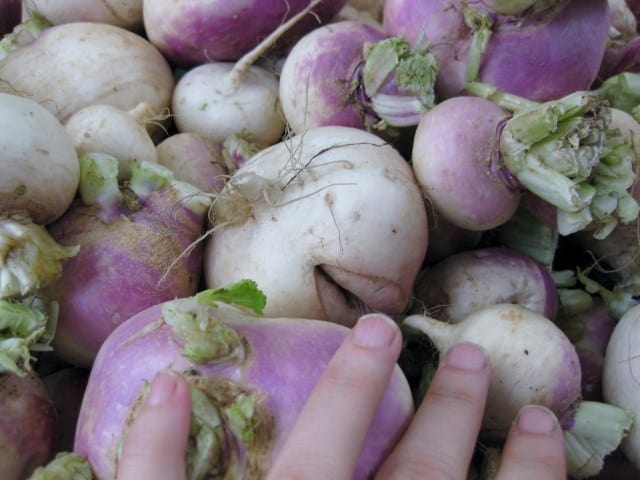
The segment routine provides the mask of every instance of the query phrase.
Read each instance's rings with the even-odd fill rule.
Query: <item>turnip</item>
[[[170,169],[174,174],[177,180],[184,181],[193,185],[204,192],[219,192],[223,187],[226,180],[226,176],[232,164],[235,164],[234,153],[230,152],[221,144],[206,139],[195,133],[176,133],[168,137],[156,146],[156,150],[158,163]]]
[[[232,305],[237,288],[246,291],[246,281],[215,291],[203,291],[195,297],[175,300],[146,309],[120,325],[103,344],[93,366],[80,412],[74,450],[89,459],[98,480],[113,478],[122,440],[148,384],[158,371],[169,369],[185,376],[191,385],[193,408],[192,437],[187,455],[188,479],[219,478],[264,478],[272,461],[278,454],[311,390],[330,359],[348,332],[347,328],[329,322],[295,318],[258,318],[249,309],[259,313],[264,306],[264,300],[252,299],[244,308]],[[376,415],[357,465],[354,479],[368,479],[405,429],[413,413],[413,404],[408,383],[398,367],[394,372]]]
[[[360,21],[345,20],[319,27],[301,38],[292,48],[285,59],[280,77],[280,97],[285,116],[292,130],[298,134],[309,128],[326,125],[339,125],[381,131],[416,125],[423,113],[432,107],[435,101],[433,86],[438,69],[437,61],[428,49],[417,47],[413,50],[405,39],[391,38],[380,29]]]
[[[432,265],[456,253],[474,248],[482,241],[482,232],[467,230],[459,227],[453,224],[441,216],[431,208],[427,208],[427,214],[429,229],[429,243],[425,260],[425,265]]]
[[[442,354],[455,343],[465,341],[477,343],[486,350],[491,366],[492,376],[480,437],[497,440],[504,439],[519,410],[527,404],[545,405],[557,415],[565,432],[568,473],[575,478],[586,478],[597,473],[602,468],[604,456],[617,448],[634,419],[629,411],[605,403],[581,401],[581,371],[577,353],[567,336],[547,317],[515,304],[496,304],[469,314],[461,323],[450,324],[422,315],[410,315],[404,319],[403,326],[425,333]]]
[[[435,87],[437,97],[444,99],[463,93],[467,81],[478,79],[496,86],[504,91],[537,101],[546,101],[559,98],[578,90],[587,90],[596,78],[604,54],[611,22],[607,0],[566,0],[555,2],[536,2],[537,5],[519,14],[499,14],[491,8],[500,4],[518,7],[535,2],[476,2],[463,0],[439,1],[419,0],[387,0],[384,5],[383,22],[388,35],[404,37],[410,42],[426,41],[441,63]]]
[[[22,97],[0,93],[0,195],[0,298],[28,295],[59,276],[65,260],[75,254],[78,249],[73,246],[63,247],[54,241],[45,229],[45,225],[60,217],[70,205],[76,193],[79,180],[79,163],[71,139],[59,121],[45,108],[31,100]]]
[[[303,10],[311,2],[307,0],[254,0],[247,2],[231,2],[216,0],[143,0],[143,14],[145,30],[151,42],[173,63],[184,66],[193,66],[211,61],[232,61],[237,60],[252,49],[287,20]],[[313,8],[313,14],[309,14],[287,34],[289,40],[322,23],[329,21],[344,5],[347,0],[326,0],[319,3]]]
[[[51,111],[61,122],[65,122],[72,113],[90,104],[107,104],[127,111],[144,102],[152,107],[156,115],[163,113],[169,106],[175,82],[172,71],[165,59],[152,44],[141,36],[122,28],[107,24],[86,22],[75,22],[46,28],[32,43],[16,49],[0,61],[0,91],[13,93],[33,99]]]
[[[94,22],[111,24],[131,30],[138,31],[142,29],[142,0],[121,0],[117,1],[107,0],[23,0],[23,13],[29,15],[36,11],[55,25],[64,23],[79,22]]]
[[[89,368],[101,344],[115,327],[130,316],[158,302],[193,294],[197,289],[202,267],[202,249],[200,244],[192,245],[201,235],[211,199],[189,184],[174,180],[170,170],[155,163],[134,163],[131,176],[124,185],[118,185],[118,161],[114,157],[102,154],[89,154],[82,157],[82,178],[79,189],[82,200],[77,200],[60,219],[48,226],[51,234],[61,245],[80,245],[78,255],[66,263],[60,277],[43,290],[42,296],[59,304],[59,319],[53,344],[57,355],[73,365]]]
[[[609,340],[606,351],[602,382],[603,396],[605,400],[610,403],[632,411],[636,417],[640,419],[640,394],[638,390],[638,349],[639,333],[638,322],[640,318],[640,306],[634,306],[625,313],[618,321]],[[637,423],[634,423],[627,438],[622,443],[621,448],[625,455],[640,470],[640,429]]]
[[[205,283],[210,289],[248,277],[260,283],[269,299],[265,315],[323,319],[350,325],[364,312],[380,311],[394,316],[405,308],[427,247],[428,231],[425,206],[408,163],[394,148],[375,135],[356,128],[334,126],[314,128],[261,151],[253,157],[230,178],[223,191],[213,202],[213,224],[205,252]]]
[[[47,462],[54,452],[54,442],[56,410],[42,380],[32,368],[36,352],[46,350],[51,339],[55,320],[55,310],[46,311],[37,299],[32,298],[21,301],[0,300],[0,412],[0,477],[9,480],[23,480],[37,467]]]
[[[132,163],[137,162],[147,162],[156,163],[158,159],[155,145],[145,125],[153,117],[152,107],[145,104],[140,104],[130,111],[125,111],[110,105],[95,104],[81,108],[70,116],[65,123],[65,128],[72,139],[79,158],[87,153],[98,152],[114,156],[118,161],[119,180],[130,178]]]
[[[611,111],[592,91],[577,91],[561,99],[540,104],[499,92],[492,86],[475,82],[467,86],[474,95],[485,97],[458,96],[441,102],[423,116],[416,130],[412,153],[413,168],[425,195],[441,215],[460,227],[475,230],[487,230],[503,224],[514,214],[523,191],[529,191],[557,208],[556,224],[559,234],[566,235],[591,227],[597,236],[604,237],[617,225],[629,223],[637,217],[640,208],[629,192],[636,178],[633,153],[618,134],[608,130]]]
[[[474,311],[496,303],[515,303],[550,318],[555,318],[558,307],[557,293],[553,278],[549,271],[526,255],[507,248],[485,247],[453,254],[425,270],[417,280],[414,289],[415,309],[428,312],[430,316],[457,324]]]

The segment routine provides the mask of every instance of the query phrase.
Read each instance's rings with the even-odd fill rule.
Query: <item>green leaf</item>
[[[198,293],[195,297],[198,303],[207,305],[215,308],[218,302],[241,306],[249,309],[259,316],[263,314],[264,308],[266,304],[266,296],[258,287],[256,282],[252,280],[245,279],[213,289],[209,289]]]

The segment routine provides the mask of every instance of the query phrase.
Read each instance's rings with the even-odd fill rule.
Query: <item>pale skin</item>
[[[402,337],[398,326],[386,316],[374,314],[361,317],[332,359],[303,409],[281,453],[270,470],[268,480],[303,479],[307,480],[350,479],[369,425],[401,351]],[[377,472],[376,480],[396,479],[465,480],[480,428],[490,379],[490,368],[483,351],[472,343],[454,345],[444,356],[428,391],[407,431]],[[185,480],[184,452],[186,448],[190,416],[190,395],[188,385],[181,376],[161,372],[153,381],[150,394],[125,442],[119,464],[117,480],[152,478],[160,480]],[[531,406],[523,409],[513,424],[505,444],[497,480],[566,480],[563,435],[555,416],[543,407]]]

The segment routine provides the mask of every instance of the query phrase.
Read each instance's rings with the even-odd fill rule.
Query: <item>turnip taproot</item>
[[[118,184],[118,160],[108,155],[88,154],[82,157],[81,200],[77,200],[60,219],[48,226],[51,235],[62,244],[80,245],[75,261],[65,263],[61,277],[43,289],[43,296],[60,304],[60,315],[53,344],[57,355],[76,366],[89,367],[101,344],[116,326],[138,311],[162,301],[193,294],[197,289],[202,267],[202,245],[191,245],[202,233],[210,200],[192,185],[174,180],[170,169],[154,163],[133,164],[131,176],[123,186]]]
[[[79,162],[71,139],[60,122],[46,109],[30,99],[4,93],[0,93],[0,202],[0,298],[30,294],[59,276],[65,260],[78,252],[75,246],[63,247],[53,240],[43,226],[58,218],[68,209],[77,191],[80,172]]]
[[[363,312],[378,311],[393,315],[402,311],[408,302],[413,284],[427,249],[428,231],[425,206],[408,163],[394,148],[375,135],[360,129],[334,126],[314,128],[259,152],[231,177],[212,205],[214,223],[205,251],[205,282],[210,289],[249,277],[261,285],[269,299],[265,315],[325,319],[351,326]]]
[[[159,370],[168,369],[184,375],[191,385],[193,410],[192,436],[201,428],[199,438],[192,437],[187,455],[188,479],[221,478],[263,478],[287,437],[301,409],[323,370],[349,330],[342,326],[323,321],[292,318],[258,318],[248,309],[230,305],[235,302],[233,296],[226,295],[217,300],[216,291],[205,291],[192,298],[180,299],[154,306],[136,315],[119,326],[102,346],[92,369],[80,412],[74,450],[85,456],[91,464],[98,480],[113,478],[123,436],[136,413],[136,407],[145,393],[145,387]],[[394,372],[373,423],[355,471],[354,479],[368,479],[405,429],[413,413],[413,404],[407,381],[398,368]],[[252,309],[258,312],[264,307],[264,303],[253,302]],[[225,286],[220,292],[233,292],[236,286]]]
[[[491,8],[501,3],[519,6],[522,2],[475,2],[467,0],[435,1],[425,0],[387,0],[384,5],[383,22],[388,35],[405,37],[409,42],[427,41],[441,64],[435,87],[438,98],[443,99],[458,95],[464,91],[467,81],[478,79],[497,86],[501,90],[537,101],[546,101],[559,98],[575,91],[588,89],[595,80],[603,58],[610,28],[610,14],[607,0],[565,0],[554,2],[536,2],[537,6],[515,14],[499,14]],[[575,58],[581,58],[577,65]]]
[[[446,352],[453,344],[464,341],[476,342],[486,350],[490,362],[492,373],[481,435],[488,439],[503,440],[520,409],[529,404],[545,405],[556,414],[564,429],[568,471],[574,478],[587,478],[601,471],[604,456],[616,449],[626,434],[633,420],[631,412],[615,406],[599,402],[589,402],[581,400],[581,371],[577,352],[567,336],[549,318],[515,304],[495,304],[469,314],[461,323],[451,324],[422,315],[410,315],[404,319],[403,325],[420,331],[427,335],[441,353]]]
[[[97,103],[111,105],[127,111],[144,102],[152,106],[156,115],[163,113],[169,106],[175,82],[172,71],[167,61],[153,45],[141,36],[125,29],[108,24],[87,22],[75,22],[50,27],[41,32],[30,44],[17,48],[0,61],[0,91],[21,95],[32,99],[50,110],[61,122],[65,122],[71,114],[88,105]]]
[[[326,125],[339,125],[372,130],[392,132],[394,128],[416,125],[423,113],[432,107],[435,101],[433,86],[438,68],[437,61],[427,48],[412,48],[403,38],[391,38],[380,29],[363,22],[344,20],[319,27],[302,37],[290,50],[285,60],[280,77],[280,98],[286,119],[294,132],[300,133],[309,128]]]

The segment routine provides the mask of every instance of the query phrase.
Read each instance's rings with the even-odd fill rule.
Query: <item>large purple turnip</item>
[[[118,185],[118,160],[111,156],[91,154],[82,157],[81,197],[55,222],[49,226],[49,232],[61,245],[79,245],[79,251],[73,262],[66,262],[61,277],[44,289],[43,295],[59,304],[59,319],[53,345],[58,356],[77,366],[89,367],[102,342],[117,325],[139,311],[160,302],[195,293],[201,273],[202,249],[201,244],[191,245],[202,233],[210,200],[190,184],[174,180],[170,170],[158,164],[151,163],[133,164],[131,177],[124,186]]]
[[[293,318],[261,318],[240,307],[217,301],[212,307],[207,297],[211,291],[203,291],[195,297],[172,301],[146,309],[120,325],[104,343],[93,365],[79,417],[74,449],[89,460],[98,480],[113,479],[122,439],[150,382],[158,371],[169,369],[185,376],[191,386],[193,411],[192,434],[200,429],[200,438],[211,437],[209,448],[195,438],[188,452],[188,479],[221,478],[263,478],[274,458],[278,454],[310,392],[330,359],[349,331],[346,327],[324,321]],[[407,381],[397,367],[380,405],[356,468],[354,479],[368,479],[405,429],[413,413],[413,404]]]
[[[576,90],[588,89],[596,77],[602,61],[610,27],[610,14],[607,0],[564,0],[556,2],[536,2],[547,6],[552,3],[551,8],[531,8],[513,15],[496,13],[489,2],[475,2],[467,0],[387,0],[384,5],[383,22],[388,35],[401,36],[413,43],[424,41],[433,47],[433,51],[440,61],[440,68],[436,86],[436,95],[442,99],[458,95],[463,91],[468,80],[478,79],[495,85],[502,90],[537,101],[545,101],[562,97]]]

